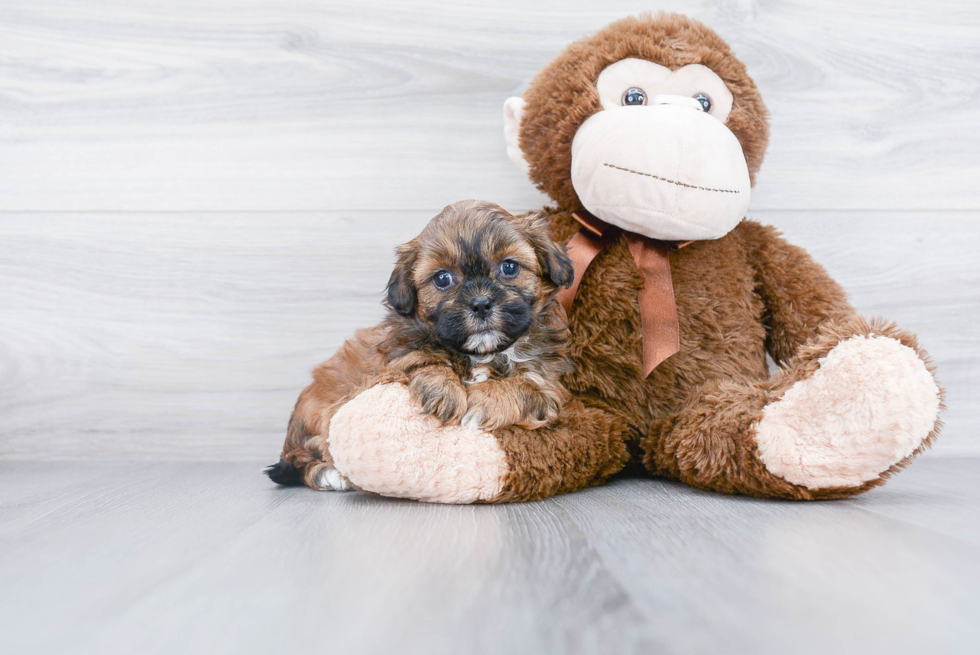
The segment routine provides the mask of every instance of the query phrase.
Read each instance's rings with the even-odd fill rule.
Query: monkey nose
[[[481,319],[485,319],[494,305],[492,301],[488,296],[479,296],[471,300],[470,305],[470,310]]]

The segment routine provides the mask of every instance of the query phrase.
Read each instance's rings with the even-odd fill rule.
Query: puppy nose
[[[493,302],[488,296],[479,296],[470,301],[470,309],[481,319],[485,319],[487,315],[493,307]]]

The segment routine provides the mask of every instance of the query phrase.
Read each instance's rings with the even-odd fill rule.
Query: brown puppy
[[[330,420],[338,408],[359,392],[377,383],[403,382],[422,411],[444,422],[458,422],[487,431],[511,425],[531,429],[553,423],[568,394],[559,380],[570,368],[567,353],[568,332],[564,312],[554,297],[559,287],[571,285],[574,271],[563,247],[551,240],[548,220],[537,214],[513,216],[495,204],[472,200],[449,205],[431,221],[418,237],[398,248],[397,263],[387,286],[388,315],[379,326],[359,331],[334,357],[314,369],[314,382],[302,392],[291,417],[280,463],[267,468],[268,477],[280,484],[304,484],[317,489],[351,488],[333,468],[328,449]]]

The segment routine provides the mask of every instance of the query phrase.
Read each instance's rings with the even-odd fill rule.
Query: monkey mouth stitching
[[[605,162],[603,165],[610,168],[622,171],[652,178],[669,183],[684,187],[708,191],[723,193],[740,194],[738,190],[717,189],[698,186],[668,179],[651,174],[637,171],[613,165]]]

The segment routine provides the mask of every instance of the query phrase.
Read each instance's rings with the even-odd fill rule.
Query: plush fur
[[[454,487],[451,497],[497,502],[530,500],[602,482],[629,464],[711,491],[803,500],[853,496],[880,484],[936,439],[943,396],[928,359],[911,334],[880,320],[869,321],[858,316],[839,285],[801,249],[788,243],[774,229],[746,219],[720,239],[695,242],[669,255],[680,333],[680,350],[644,378],[641,371],[641,327],[637,295],[643,283],[624,234],[613,229],[604,239],[605,246],[585,272],[569,314],[571,370],[562,379],[572,396],[554,422],[531,431],[515,428],[490,430],[496,443],[464,457],[471,462],[495,461],[499,449],[507,466],[498,495],[487,499],[485,489]],[[582,207],[570,182],[571,143],[580,125],[600,107],[595,82],[602,68],[625,58],[640,58],[672,68],[702,63],[720,76],[734,95],[727,124],[741,144],[753,181],[760,168],[768,138],[767,112],[755,85],[721,38],[700,23],[682,16],[664,14],[622,20],[568,47],[535,78],[526,93],[518,140],[532,180],[557,203],[546,211],[557,240],[568,241],[580,227],[570,214]],[[364,410],[346,415],[344,433],[329,449],[359,454],[342,471],[371,468],[366,460],[391,457],[384,446],[399,434],[397,421],[371,438],[377,452],[356,448],[360,434],[378,430],[379,421]],[[398,455],[413,467],[432,456],[448,428],[414,436],[412,452]],[[383,493],[431,499],[433,490],[389,480]],[[766,363],[767,352],[781,368],[771,377]]]

